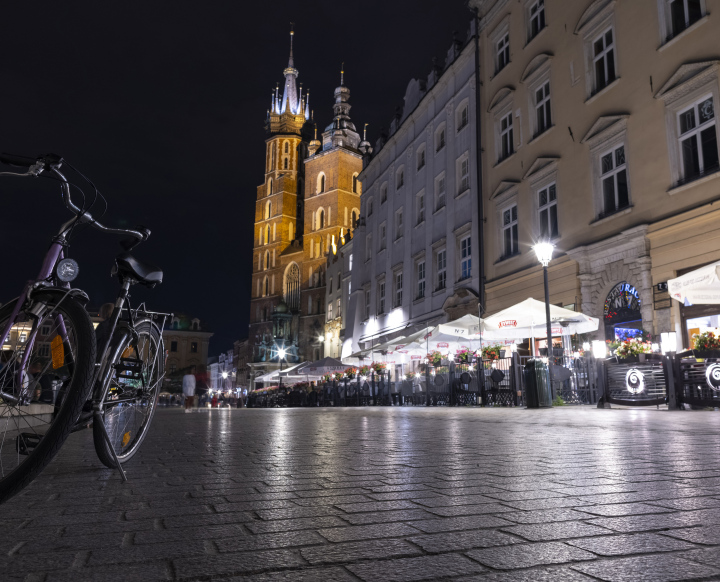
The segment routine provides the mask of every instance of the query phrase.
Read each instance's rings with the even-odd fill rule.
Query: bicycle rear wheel
[[[118,329],[111,344],[110,361],[103,383],[101,412],[110,441],[119,461],[124,464],[136,454],[145,438],[154,415],[164,373],[165,358],[161,333],[151,321],[145,320],[135,324],[136,340],[128,329]],[[93,423],[93,433],[95,449],[100,461],[108,468],[116,468],[115,462],[99,423]]]
[[[10,498],[33,480],[49,463],[67,438],[90,392],[94,368],[96,348],[92,323],[84,307],[72,297],[66,297],[57,305],[49,305],[40,320],[29,314],[30,310],[40,314],[36,304],[29,305],[10,321],[15,304],[9,304],[0,309],[0,331],[12,322],[11,331],[0,352],[0,504]]]

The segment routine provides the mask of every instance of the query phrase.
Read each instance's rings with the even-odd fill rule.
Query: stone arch
[[[618,283],[626,282],[633,286],[638,291],[640,302],[640,307],[643,329],[652,333],[653,329],[653,314],[652,289],[643,285],[642,277],[637,274],[630,264],[624,261],[616,261],[605,266],[600,275],[600,279],[596,285],[589,302],[592,307],[592,313],[587,314],[600,319],[601,323],[596,333],[598,338],[604,339],[605,329],[603,318],[605,302],[610,292]],[[643,259],[638,257],[637,262]]]

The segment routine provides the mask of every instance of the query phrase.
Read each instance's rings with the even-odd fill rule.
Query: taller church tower
[[[252,361],[269,364],[278,362],[280,349],[286,350],[284,362],[297,361],[297,317],[291,317],[300,309],[300,272],[296,264],[291,273],[286,273],[289,261],[286,257],[302,250],[303,219],[302,202],[304,168],[303,161],[307,154],[308,140],[303,138],[303,127],[309,119],[308,94],[303,95],[302,86],[297,83],[298,71],[294,65],[293,44],[294,32],[290,31],[290,59],[283,73],[285,80],[283,89],[275,88],[266,120],[267,130],[264,183],[258,187],[255,215],[252,294],[249,333],[250,344],[254,344]]]

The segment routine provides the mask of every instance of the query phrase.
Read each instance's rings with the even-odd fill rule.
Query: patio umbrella
[[[720,304],[720,261],[705,266],[668,281],[668,290],[671,297],[683,303],[700,304]]]
[[[293,371],[295,375],[300,375],[321,376],[327,374],[331,374],[335,372],[342,372],[349,366],[336,359],[327,357],[314,362],[307,363]]]
[[[286,377],[289,372],[293,372],[302,365],[307,364],[307,362],[303,362],[305,363],[295,364],[284,369],[281,374],[279,370],[274,370],[256,378],[255,377],[255,382],[277,382],[281,376]]]
[[[545,335],[546,316],[545,303],[534,299],[530,298],[482,320],[482,339],[518,339],[532,337],[538,332],[541,336]],[[596,331],[599,326],[599,319],[550,304],[550,315],[553,336],[580,334]]]

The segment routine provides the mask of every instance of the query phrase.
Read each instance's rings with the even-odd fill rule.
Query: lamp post
[[[279,385],[279,388],[282,389],[282,375],[281,377],[283,361],[286,355],[286,352],[284,348],[281,348],[278,352],[279,357],[280,361]]]
[[[554,249],[554,245],[546,240],[537,244],[533,247],[538,259],[543,266],[545,298],[546,320],[546,327],[548,351],[547,354],[549,359],[552,355],[552,333],[550,315],[548,272],[548,265],[552,257]]]

